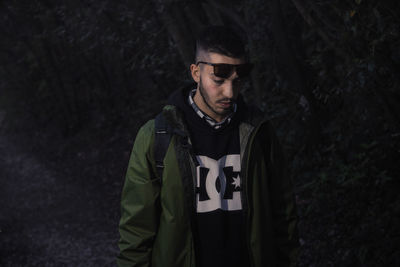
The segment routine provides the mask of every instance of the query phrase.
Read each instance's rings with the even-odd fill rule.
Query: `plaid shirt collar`
[[[231,120],[237,109],[237,104],[233,102],[233,111],[229,114],[220,122],[218,122],[200,110],[200,109],[196,104],[193,99],[194,96],[196,92],[196,88],[190,91],[188,99],[189,103],[192,107],[198,116],[206,121],[209,125],[215,129],[218,129],[230,123]]]

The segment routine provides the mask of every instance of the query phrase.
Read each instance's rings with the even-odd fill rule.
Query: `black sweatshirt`
[[[240,267],[247,266],[247,251],[244,238],[244,220],[241,203],[240,170],[240,148],[239,131],[240,113],[245,107],[243,101],[239,97],[237,110],[231,121],[219,129],[215,129],[197,114],[188,102],[188,95],[191,88],[178,91],[170,97],[168,102],[178,107],[184,114],[184,118],[188,127],[194,153],[200,165],[197,169],[196,186],[196,236],[198,241],[195,245],[197,262],[200,267]]]

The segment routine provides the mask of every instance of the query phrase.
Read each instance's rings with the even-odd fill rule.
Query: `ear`
[[[191,74],[193,79],[196,83],[199,83],[200,79],[200,67],[199,65],[191,64],[190,67]]]

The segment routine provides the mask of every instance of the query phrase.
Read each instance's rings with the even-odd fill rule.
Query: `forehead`
[[[213,63],[219,63],[232,64],[236,65],[239,64],[243,64],[245,63],[245,59],[243,58],[235,58],[220,54],[212,52],[208,52],[207,54],[207,58],[208,62]]]

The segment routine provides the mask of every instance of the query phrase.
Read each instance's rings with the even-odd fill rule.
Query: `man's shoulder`
[[[177,126],[176,124],[180,123],[182,114],[180,109],[173,105],[168,104],[163,107],[161,111],[152,118],[145,122],[139,129],[138,134],[144,135],[148,137],[154,136],[155,132],[161,128],[167,128],[170,130]]]
[[[154,132],[155,124],[155,118],[152,118],[147,121],[140,127],[139,132],[143,132],[145,134],[152,134]]]
[[[155,129],[155,119],[153,118],[147,121],[141,126],[137,132],[135,139],[135,143],[140,143],[145,146],[147,147],[148,146],[153,142],[152,140],[154,135]]]

